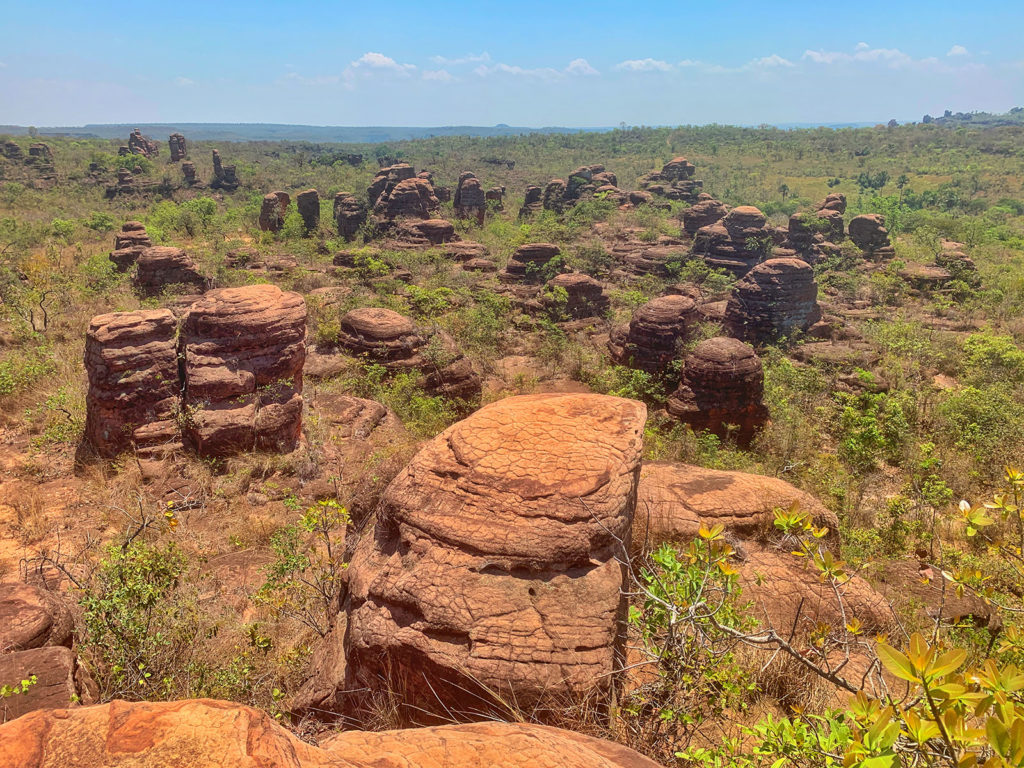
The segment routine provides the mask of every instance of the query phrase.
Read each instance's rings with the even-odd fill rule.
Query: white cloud
[[[416,66],[412,64],[401,64],[392,58],[376,52],[367,52],[358,59],[350,63],[350,67],[354,69],[364,67],[370,69],[385,71],[389,71],[397,74],[408,75],[410,71],[415,70]]]
[[[425,80],[443,82],[448,82],[455,79],[451,73],[444,69],[440,69],[436,70],[424,70],[421,77]]]
[[[966,56],[970,54],[967,48],[961,45],[957,44],[952,46],[949,50],[946,55],[950,57],[957,56]]]
[[[564,73],[552,68],[525,68],[515,65],[510,65],[500,62],[490,66],[486,65],[480,65],[473,70],[478,76],[485,77],[497,74],[503,74],[521,77],[532,77],[548,79],[561,77]]]
[[[456,66],[468,64],[472,64],[487,63],[491,61],[491,56],[486,52],[479,54],[468,54],[464,56],[455,58],[448,58],[437,55],[431,57],[431,61],[438,66]]]
[[[570,62],[566,69],[566,73],[574,75],[582,75],[587,76],[601,74],[584,58],[577,58]]]
[[[795,66],[794,63],[776,54],[770,54],[772,55],[750,61],[750,65],[756,67],[791,67]]]
[[[637,72],[644,71],[658,71],[667,72],[672,70],[672,65],[667,62],[650,58],[628,60],[621,62],[614,67],[616,70]]]
[[[289,72],[277,79],[277,83],[298,85],[305,86],[316,86],[333,85],[341,81],[344,75],[319,75],[312,77],[306,77],[294,72]]]
[[[179,76],[174,79],[175,85],[182,87],[189,87],[195,85],[195,81],[191,79],[184,77]]]

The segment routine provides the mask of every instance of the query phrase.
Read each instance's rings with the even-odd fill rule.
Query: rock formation
[[[169,136],[169,145],[171,162],[177,162],[186,158],[187,154],[187,150],[185,137],[179,133],[174,133]]]
[[[219,189],[228,192],[233,192],[239,187],[240,183],[238,179],[235,165],[223,165],[218,150],[212,150],[213,178],[208,186],[214,189]]]
[[[418,247],[427,247],[451,243],[458,240],[453,223],[444,219],[428,219],[424,220],[410,220],[402,222],[397,231],[398,236],[406,245]]]
[[[278,232],[283,227],[285,218],[290,201],[290,197],[285,191],[275,191],[264,195],[258,221],[259,228],[263,231]]]
[[[767,409],[763,402],[764,378],[762,363],[751,346],[732,338],[716,337],[699,343],[686,359],[679,388],[668,398],[667,407],[669,414],[691,426],[695,432],[706,430],[723,438],[730,434],[740,445],[748,444],[767,420]]]
[[[2,152],[3,156],[8,159],[17,161],[21,161],[24,157],[22,148],[19,144],[11,140],[3,142]]]
[[[518,214],[520,218],[526,217],[543,209],[543,194],[544,190],[538,186],[531,185],[525,189],[524,203]]]
[[[390,193],[381,196],[374,208],[374,213],[392,219],[403,217],[421,218],[428,219],[439,208],[440,202],[437,198],[428,180],[416,177],[401,181],[394,187]]]
[[[849,238],[869,259],[880,260],[893,257],[895,253],[890,241],[888,231],[884,225],[884,217],[878,214],[865,214],[854,217],[849,223]]]
[[[703,258],[708,266],[725,269],[740,277],[769,255],[773,244],[772,235],[765,216],[759,209],[751,206],[741,206],[731,210],[720,220],[710,225],[698,229],[694,237],[693,250],[694,254]]]
[[[184,437],[194,451],[203,456],[220,456],[242,451],[261,450],[287,453],[295,448],[301,435],[302,413],[302,371],[305,358],[306,306],[301,294],[281,291],[277,286],[265,284],[211,291],[193,304],[182,322],[180,343],[184,368]]]
[[[651,300],[637,309],[628,325],[613,329],[608,345],[614,363],[656,373],[662,372],[669,363],[677,357],[680,344],[686,340],[694,324],[699,320],[696,301],[692,297],[681,295],[669,295]]]
[[[827,230],[823,233],[827,241],[835,243],[841,242],[845,238],[844,227],[844,217],[847,207],[847,201],[844,194],[836,192],[829,194],[819,206],[815,215],[827,222]]]
[[[189,187],[201,186],[202,182],[198,178],[194,163],[190,161],[183,161],[181,164],[184,184]]]
[[[20,681],[35,677],[33,684],[13,695],[0,697],[0,724],[37,710],[73,707],[81,703],[92,704],[97,694],[96,686],[72,650],[74,622],[71,613],[58,596],[40,587],[19,583],[0,583],[0,679],[3,685],[17,687]],[[0,766],[4,765],[8,744],[0,730]]]
[[[390,373],[420,372],[422,376],[419,383],[427,392],[468,400],[480,396],[481,380],[469,360],[462,355],[451,338],[445,333],[421,334],[411,320],[392,310],[371,307],[352,310],[341,316],[338,345],[350,354],[382,366]]]
[[[672,200],[677,200],[693,204],[698,202],[698,197],[703,186],[703,181],[693,179],[695,168],[685,157],[675,157],[663,166],[660,172],[654,172],[642,177],[640,181],[641,187],[654,195]]]
[[[506,186],[501,186],[499,187],[493,187],[485,192],[485,201],[489,204],[496,210],[500,211],[504,210],[504,198],[506,191]]]
[[[36,142],[29,146],[28,155],[24,160],[24,166],[34,188],[41,189],[49,189],[56,185],[57,177],[52,149],[46,143]]]
[[[399,163],[379,169],[367,190],[367,197],[371,208],[375,209],[382,200],[386,200],[397,185],[402,181],[416,178],[416,172],[411,165],[404,163]]]
[[[176,290],[181,289],[197,293],[204,291],[207,285],[207,280],[198,270],[191,258],[180,247],[152,246],[141,252],[136,261],[136,272],[132,283],[141,296],[155,296],[171,288]]]
[[[605,295],[603,284],[588,275],[579,273],[562,273],[547,281],[544,299],[548,308],[564,314],[573,319],[604,316],[610,306],[610,299]],[[563,291],[566,299],[564,305],[560,299]]]
[[[656,763],[619,744],[545,726],[491,722],[384,732],[344,731],[321,740],[318,747],[302,741],[262,711],[229,702],[203,699],[166,702],[113,702],[89,708],[40,711],[0,726],[0,768],[55,768],[60,765],[81,768],[166,768],[173,765],[191,768],[321,768],[477,768],[482,765],[515,768],[660,768]]]
[[[366,221],[367,211],[364,205],[351,193],[340,192],[335,195],[333,206],[333,216],[340,236],[349,241],[353,239]]]
[[[313,232],[318,229],[320,220],[320,201],[318,193],[316,189],[309,189],[299,193],[296,197],[297,209],[303,221],[304,228],[307,233]]]
[[[109,258],[115,265],[119,271],[124,272],[130,269],[135,264],[142,252],[153,244],[142,222],[128,221],[123,224],[121,231],[115,236],[114,251],[109,254]]]
[[[148,453],[180,447],[176,417],[180,394],[176,340],[178,322],[167,308],[103,314],[93,318],[87,331],[84,362],[89,382],[86,403],[85,436],[100,456],[111,458],[125,451],[133,450]]]
[[[486,197],[479,180],[471,172],[463,172],[459,177],[458,184],[453,200],[455,214],[460,218],[475,219],[479,226],[483,226],[486,209]]]
[[[725,326],[731,335],[756,343],[772,341],[806,330],[822,317],[817,302],[818,289],[813,270],[805,261],[793,258],[779,258],[766,261],[756,266],[735,284],[726,307]]]
[[[651,274],[660,277],[668,277],[670,273],[670,265],[674,263],[680,263],[686,260],[689,255],[686,248],[682,246],[662,245],[642,246],[628,252],[621,257],[624,269],[631,274],[639,276]]]
[[[710,226],[724,218],[729,211],[729,207],[706,193],[701,193],[695,203],[682,212],[683,229],[693,238],[699,229]]]
[[[413,717],[424,711],[459,717],[478,717],[492,699],[483,690],[513,697],[519,707],[554,705],[568,697],[598,696],[609,688],[623,639],[623,571],[616,559],[631,527],[646,408],[639,402],[598,395],[534,395],[508,398],[491,404],[453,426],[425,446],[386,490],[372,532],[359,539],[349,569],[346,690],[363,691],[398,685]]]
[[[568,270],[564,265],[560,249],[557,245],[546,243],[532,243],[518,247],[507,264],[506,268],[499,273],[498,280],[504,283],[542,283],[554,273],[564,272]]]
[[[129,153],[149,158],[156,157],[159,153],[159,143],[142,135],[140,129],[136,128],[129,134],[128,147]]]

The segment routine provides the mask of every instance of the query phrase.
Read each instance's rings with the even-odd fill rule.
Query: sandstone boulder
[[[709,226],[723,219],[729,212],[728,206],[703,192],[696,203],[684,210],[682,214],[683,222],[683,229],[693,238],[699,229]]]
[[[285,218],[290,202],[290,197],[285,191],[276,191],[264,195],[258,221],[259,228],[263,231],[278,232],[283,227]]]
[[[636,310],[628,326],[613,329],[608,347],[615,364],[624,365],[655,373],[663,371],[668,364],[677,357],[679,345],[686,340],[691,329],[698,320],[697,305],[693,297],[682,295],[670,295],[651,300]]]
[[[140,129],[136,128],[129,134],[128,149],[131,154],[141,155],[148,158],[155,157],[159,154],[159,144],[155,141],[143,136]]]
[[[375,176],[367,190],[367,195],[371,208],[376,208],[379,203],[386,200],[394,189],[401,181],[416,178],[415,168],[406,163],[397,163],[380,169]]]
[[[748,444],[767,420],[767,409],[763,402],[764,376],[762,363],[752,347],[733,338],[717,337],[700,342],[686,359],[679,388],[668,398],[667,407],[669,414],[690,425],[694,431],[706,430],[721,437],[731,436],[740,444]]]
[[[851,240],[867,257],[878,260],[892,257],[896,254],[890,242],[888,230],[884,227],[884,217],[878,214],[865,214],[854,217],[849,223],[849,236]]]
[[[89,384],[86,400],[86,418],[85,435],[99,455],[112,458],[128,449],[146,453],[178,447],[180,443],[176,413],[180,391],[176,343],[177,323],[170,310],[160,309],[103,314],[93,318],[86,335],[85,363]]]
[[[546,303],[548,307],[564,313],[569,317],[575,319],[604,316],[610,306],[610,299],[605,295],[603,284],[588,275],[579,273],[563,273],[549,280],[546,285]],[[561,301],[563,291],[566,299],[564,305]]]
[[[0,726],[0,768],[167,768],[172,765],[193,768],[421,768],[474,768],[499,765],[505,768],[658,768],[657,764],[616,743],[544,726],[492,722],[383,732],[346,731],[326,738],[318,747],[299,740],[266,713],[234,703],[202,699],[167,702],[115,702],[87,708],[40,711]]]
[[[180,343],[184,359],[185,387],[184,394],[185,438],[199,455],[220,456],[242,451],[261,450],[285,452],[295,449],[300,437],[302,420],[302,370],[305,357],[306,305],[301,295],[282,291],[275,285],[265,284],[211,291],[191,306],[182,323]]]
[[[539,186],[531,185],[525,189],[524,203],[518,214],[520,218],[526,217],[543,209],[543,194],[544,190]]]
[[[17,686],[21,681],[35,679],[22,692],[0,699],[0,723],[10,721],[37,710],[51,710],[71,707],[81,703],[92,704],[96,697],[96,687],[88,673],[80,664],[74,651],[62,646],[47,646],[0,655],[0,679],[7,685]],[[0,726],[0,766],[4,766],[10,743],[5,740]]]
[[[240,185],[235,165],[224,165],[217,149],[212,150],[213,178],[209,186],[214,189],[220,189],[229,192],[235,191]]]
[[[619,621],[623,611],[621,543],[629,538],[646,411],[642,403],[599,395],[533,395],[505,399],[485,407],[428,443],[386,490],[373,530],[358,541],[349,570],[346,689],[375,691],[383,685],[400,685],[409,711],[442,712],[448,716],[473,717],[490,707],[485,689],[513,698],[519,706],[552,704],[560,698],[588,696],[608,690],[622,636]]]
[[[381,197],[373,209],[375,213],[383,215],[390,220],[400,217],[409,217],[427,219],[439,208],[440,202],[437,198],[429,181],[414,177],[399,182],[390,193]]]
[[[346,240],[352,240],[366,221],[367,213],[365,206],[351,193],[340,192],[335,195],[333,206],[333,215],[339,235]]]
[[[115,235],[114,251],[109,254],[109,258],[115,265],[119,271],[124,272],[128,270],[135,264],[142,252],[152,245],[152,241],[142,223],[135,221],[129,221],[124,223],[120,232]]]
[[[542,283],[551,272],[562,272],[566,271],[559,246],[548,243],[532,243],[521,246],[515,251],[507,264],[506,268],[499,273],[498,280],[504,283]]]
[[[704,259],[708,266],[725,269],[738,276],[742,276],[768,255],[773,245],[772,233],[767,224],[767,219],[759,209],[751,206],[740,206],[728,212],[721,220],[697,230],[694,239],[693,252]]]
[[[164,246],[152,246],[142,251],[136,262],[136,271],[133,282],[136,289],[142,296],[155,296],[172,287],[176,288],[180,287],[193,292],[201,292],[206,289],[207,281],[200,273],[191,258],[180,248]]]
[[[479,180],[471,172],[465,172],[460,175],[457,188],[454,195],[453,202],[455,214],[460,218],[475,219],[481,227],[484,222],[486,207],[486,200],[485,193]]]
[[[726,308],[725,323],[727,330],[736,337],[757,343],[775,340],[807,329],[822,318],[817,302],[818,289],[813,270],[805,261],[793,258],[769,259],[759,264],[736,283]]]
[[[42,587],[16,582],[0,583],[0,654],[49,646],[72,646],[74,622],[69,609],[57,595]],[[3,684],[10,683],[6,679]]]
[[[179,133],[174,133],[170,135],[168,142],[170,151],[171,162],[177,162],[186,158],[187,154],[187,149],[185,137]]]
[[[316,231],[318,229],[320,220],[320,201],[318,193],[316,189],[309,189],[299,193],[296,197],[297,209],[303,221],[304,228],[307,233]]]

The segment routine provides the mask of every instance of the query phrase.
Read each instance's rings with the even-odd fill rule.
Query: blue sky
[[[633,124],[842,122],[916,119],[945,109],[1002,111],[1024,103],[1024,3],[1017,1],[759,2],[736,1],[617,2],[563,0],[502,2],[259,2],[174,0],[162,3],[136,4],[61,0],[39,4],[0,0],[0,124],[70,125],[111,122],[265,122],[334,125],[436,125],[607,126]]]

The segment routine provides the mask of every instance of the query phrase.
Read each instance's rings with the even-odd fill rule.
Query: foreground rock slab
[[[231,703],[211,700],[186,700],[166,703],[117,701],[101,706],[34,713],[0,727],[0,768],[164,768],[171,765],[195,768],[460,768],[499,766],[510,768],[657,768],[657,764],[618,744],[544,726],[490,723],[382,732],[344,732],[323,741],[320,748],[300,741],[263,712]]]

